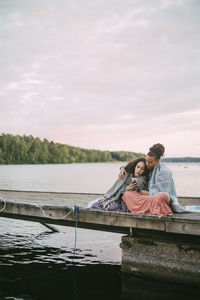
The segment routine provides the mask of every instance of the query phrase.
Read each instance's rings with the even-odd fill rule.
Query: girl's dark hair
[[[153,157],[157,160],[161,160],[160,159],[163,155],[165,151],[165,149],[163,145],[159,143],[156,144],[154,144],[151,148],[150,146],[149,151],[147,154],[149,156]]]
[[[135,166],[136,168],[137,163],[141,161],[144,162],[145,165],[145,169],[143,174],[141,175],[145,175],[148,181],[149,172],[146,166],[146,159],[142,157],[140,158],[138,158],[128,163],[125,167],[126,172],[130,174],[132,173],[134,177],[135,170]]]

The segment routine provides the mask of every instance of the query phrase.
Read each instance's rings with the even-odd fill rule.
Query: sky
[[[84,148],[114,151],[119,150],[147,153],[152,145],[159,142],[166,147],[165,157],[180,156],[200,156],[200,17],[200,1],[189,0],[0,0],[0,133],[27,135]]]

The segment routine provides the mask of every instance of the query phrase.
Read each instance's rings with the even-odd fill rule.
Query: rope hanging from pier
[[[75,221],[75,233],[74,248],[74,258],[76,254],[77,237],[77,233],[78,219],[79,208],[76,206],[75,207],[75,214],[76,212]]]
[[[63,216],[59,218],[55,218],[49,215],[47,215],[41,205],[34,205],[39,208],[40,208],[41,211],[46,218],[55,219],[53,220],[58,220],[63,219],[69,215],[73,212],[75,211],[77,214],[77,210],[79,210],[78,206],[77,208],[76,206],[71,209],[68,213]],[[3,206],[0,210],[0,212],[3,212],[5,210],[6,206],[6,201],[4,199],[0,198],[0,202],[1,201],[3,202]]]
[[[42,207],[43,206],[37,205],[35,206],[38,207],[39,207],[45,217],[56,220],[64,219],[66,217],[71,213],[73,212],[73,209],[71,209],[68,213],[63,216],[59,218],[55,218],[51,216],[46,214]]]
[[[64,269],[68,269],[69,267],[73,265],[75,257],[76,257],[77,240],[77,234],[78,222],[78,218],[79,208],[78,206],[74,206],[73,209],[73,213],[74,211],[76,215],[75,216],[75,226],[74,230],[75,228],[74,235],[74,242],[73,253],[73,257],[69,265],[65,266]]]
[[[47,218],[53,219],[56,220],[63,219],[73,212],[75,212],[75,224],[74,241],[73,254],[73,258],[70,265],[72,265],[76,256],[77,238],[78,219],[79,208],[78,206],[74,206],[68,213],[63,216],[59,218],[55,218],[49,215],[48,216],[44,210],[41,205],[35,205],[35,207],[38,207],[41,211],[43,215]],[[3,202],[3,206],[0,210],[0,212],[3,212],[5,210],[6,206],[6,201],[4,199],[0,198],[0,202]]]

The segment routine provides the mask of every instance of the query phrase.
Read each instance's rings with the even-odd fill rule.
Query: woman
[[[162,163],[161,164],[160,160],[163,155],[165,150],[164,146],[158,143],[154,145],[150,148],[148,153],[146,157],[146,163],[147,167],[150,172],[149,175],[150,179],[148,189],[149,187],[149,191],[141,190],[140,194],[135,191],[127,191],[123,196],[123,200],[126,204],[129,210],[132,212],[143,214],[170,215],[173,215],[172,210],[175,212],[186,212],[179,204],[177,199],[174,182],[173,180],[171,171]],[[120,171],[120,177],[122,177],[122,174],[128,167],[130,171],[132,167],[132,162],[130,162],[125,168]]]
[[[148,176],[148,171],[145,163],[145,159],[143,158],[139,158],[131,162],[131,168],[128,167],[128,166],[123,169],[126,171],[126,175],[121,179],[119,178],[103,197],[103,198],[98,199],[90,203],[89,202],[88,208],[103,210],[116,211],[128,211],[124,201],[122,201],[122,196],[126,190],[126,188],[128,185],[130,190],[135,190],[139,192],[147,188]],[[132,184],[132,178],[133,176],[135,180],[135,184],[134,181]]]

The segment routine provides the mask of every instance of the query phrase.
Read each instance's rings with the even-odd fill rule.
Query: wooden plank
[[[172,218],[167,218],[166,221],[166,232],[174,232],[183,234],[200,235],[200,213],[189,213],[185,214],[174,214]]]
[[[86,193],[76,193],[64,192],[66,193],[60,192],[49,192],[27,191],[5,190],[0,189],[0,198],[2,198],[6,200],[10,200],[20,202],[26,202],[30,203],[30,201],[34,201],[34,203],[41,203],[45,202],[45,204],[65,204],[69,206],[73,206],[78,204],[82,206],[82,207],[86,207],[89,202],[98,198],[102,196],[102,194]],[[179,201],[181,205],[200,205],[200,197],[179,197]]]
[[[103,195],[99,194],[83,193],[68,193],[52,192],[22,191],[18,191],[12,190],[14,191],[6,190],[0,190],[0,198],[4,199],[7,201],[11,200],[12,201],[27,203],[37,203],[54,205],[55,204],[62,205],[66,205],[70,207],[71,207],[78,204],[83,207],[86,207],[89,202],[98,198]]]
[[[117,232],[122,232],[127,231],[128,228],[144,229],[160,231],[172,233],[178,233],[190,235],[200,235],[200,214],[195,213],[179,214],[175,214],[172,216],[164,217],[149,215],[134,214],[92,210],[83,208],[79,208],[78,221],[80,227],[92,229],[103,228],[107,231],[111,231],[115,228]],[[17,218],[34,221],[50,223],[59,225],[74,226],[75,222],[76,214],[71,208],[63,205],[39,205],[38,203],[34,204],[12,201],[7,201],[5,209],[0,214],[0,216],[6,217]]]
[[[164,230],[164,222],[162,218],[156,216],[131,214],[129,213],[122,213],[103,211],[92,210],[83,208],[80,208],[78,215],[78,222],[84,224],[89,227],[100,225],[107,226],[107,230],[109,231],[109,227],[129,228],[131,227],[156,230]],[[76,214],[72,209],[66,206],[29,204],[27,203],[19,203],[11,201],[7,201],[5,209],[0,213],[0,216],[6,216],[16,218],[20,218],[28,220],[35,221],[65,225],[69,226],[69,221],[74,226]]]
[[[163,217],[157,216],[126,213],[122,213],[103,211],[99,211],[86,209],[87,204],[91,201],[100,197],[100,194],[81,193],[30,192],[22,191],[10,191],[0,190],[0,198],[3,200],[0,204],[0,212],[3,208],[5,200],[6,205],[5,209],[0,214],[0,216],[55,224],[70,226],[74,226],[75,222],[75,213],[70,209],[76,205],[81,205],[78,217],[79,226],[83,228],[120,232],[127,232],[130,228],[154,230],[171,233],[177,233],[189,235],[200,235],[200,213],[175,214],[172,216]],[[200,201],[200,198],[190,197],[182,197],[180,201],[190,201],[196,202]]]

